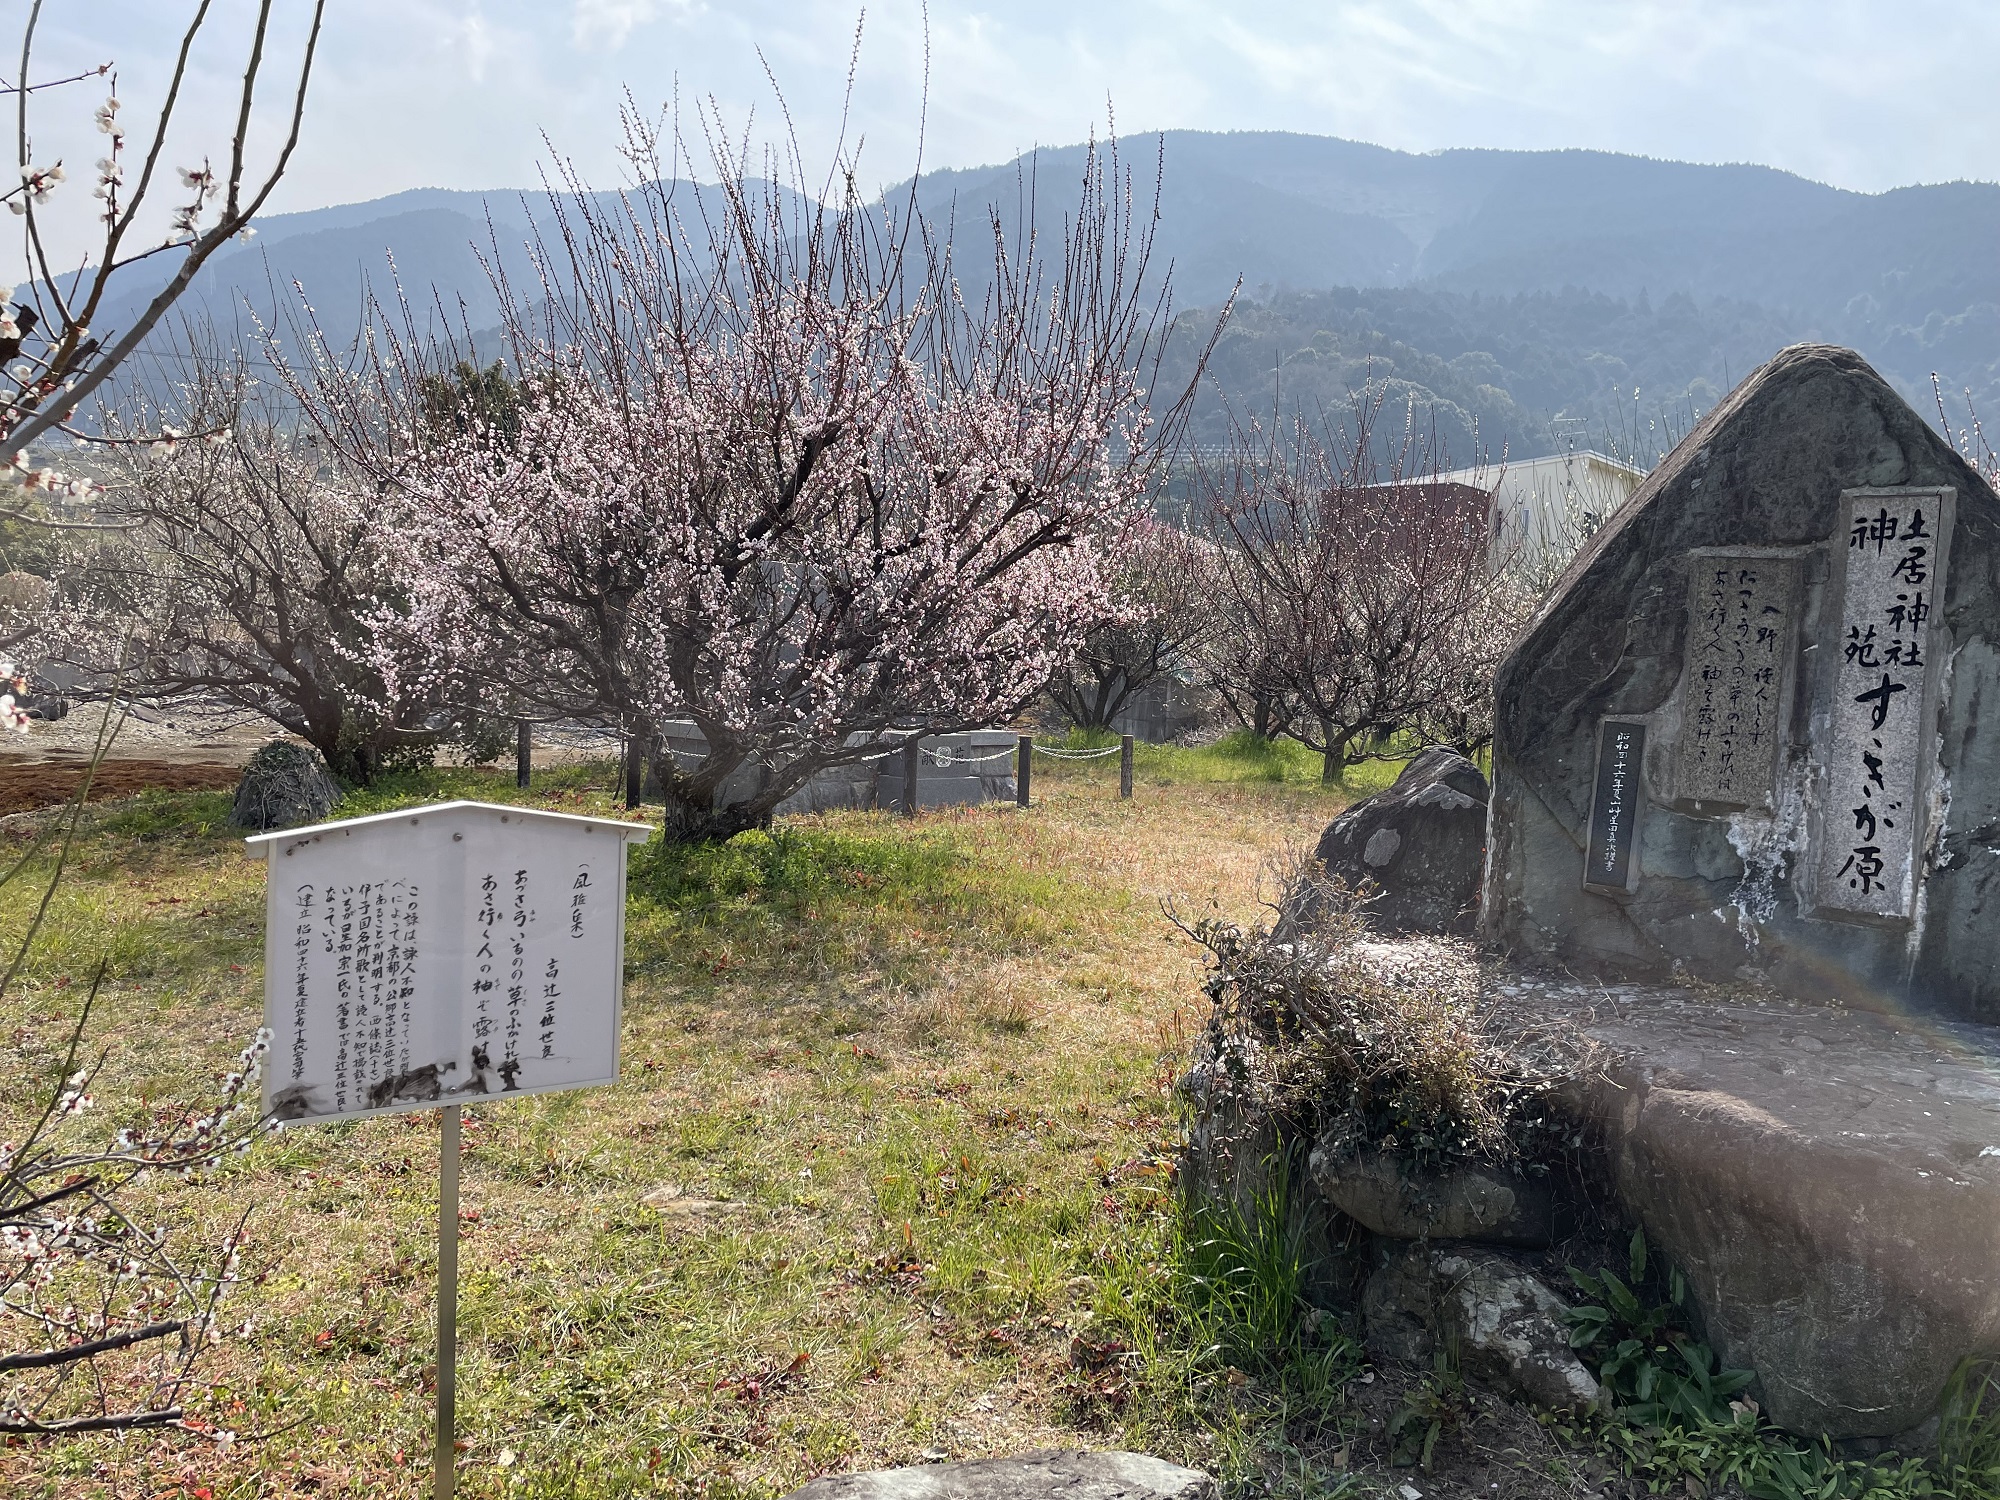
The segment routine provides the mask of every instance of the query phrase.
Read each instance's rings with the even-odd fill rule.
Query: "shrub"
[[[1363,943],[1360,896],[1301,859],[1285,875],[1281,909],[1313,911],[1312,930],[1280,937],[1261,925],[1247,928],[1214,917],[1178,926],[1207,950],[1210,962],[1203,988],[1213,1004],[1205,1044],[1226,1068],[1254,1053],[1269,1061],[1257,1083],[1274,1112],[1347,1154],[1370,1148],[1401,1153],[1420,1171],[1463,1160],[1542,1166],[1580,1145],[1579,1127],[1561,1104],[1560,1089],[1579,1073],[1586,1055],[1581,1043],[1556,1035],[1502,1046],[1482,1022],[1473,962],[1448,947],[1401,953]]]

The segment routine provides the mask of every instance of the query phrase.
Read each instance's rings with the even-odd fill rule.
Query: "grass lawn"
[[[1036,765],[1037,807],[811,818],[700,851],[634,851],[622,1083],[467,1111],[460,1328],[461,1490],[470,1495],[778,1494],[823,1471],[1054,1445],[1133,1445],[1230,1473],[1280,1465],[1289,1394],[1260,1392],[1195,1318],[1167,1314],[1183,1264],[1164,1171],[1178,1132],[1171,1086],[1201,1011],[1194,952],[1162,920],[1162,900],[1249,915],[1265,860],[1394,771],[1364,767],[1346,792],[1321,791],[1312,756],[1141,749],[1135,799],[1116,799],[1116,761]],[[207,1181],[157,1189],[158,1212],[184,1234],[214,1233],[237,1205],[254,1205],[254,1260],[269,1273],[231,1302],[232,1338],[213,1353],[200,1415],[247,1438],[227,1450],[185,1434],[94,1438],[0,1449],[0,1494],[415,1496],[429,1492],[437,1120],[419,1115],[280,1133]],[[52,1071],[78,991],[101,956],[112,966],[94,1030],[111,1049],[94,1126],[108,1136],[152,1099],[201,1097],[259,1023],[263,871],[224,824],[225,794],[182,791],[96,807],[41,942],[0,1017],[0,1132],[16,1130]],[[350,800],[343,816],[458,794],[517,801],[509,777],[431,773]],[[535,805],[606,813],[612,768],[584,766],[539,776]],[[0,930],[18,931],[28,891],[0,891]],[[0,825],[0,858],[29,844],[29,825]],[[1347,1347],[1328,1336],[1329,1380]]]

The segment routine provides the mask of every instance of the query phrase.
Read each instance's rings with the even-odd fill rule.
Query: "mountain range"
[[[1293,134],[1173,132],[1117,142],[1142,201],[1159,182],[1153,268],[1168,266],[1184,327],[1174,377],[1233,290],[1238,302],[1212,361],[1196,424],[1207,439],[1226,429],[1225,409],[1344,408],[1364,381],[1396,402],[1416,400],[1458,458],[1544,452],[1571,443],[1617,449],[1644,464],[1745,372],[1785,344],[1813,337],[1854,346],[1927,413],[1935,374],[1959,423],[1968,390],[1975,410],[2000,411],[2000,185],[1956,182],[1863,195],[1754,165],[1699,165],[1587,151],[1454,150],[1418,155],[1340,139]],[[396,278],[414,302],[445,307],[454,326],[493,329],[501,307],[480,259],[496,241],[508,261],[551,207],[541,194],[420,189],[376,200],[266,218],[254,243],[211,260],[181,310],[186,316],[242,327],[247,306],[282,321],[295,280],[330,331],[356,326],[368,285],[384,293]],[[930,217],[981,224],[991,203],[1013,224],[1029,199],[1044,224],[1074,207],[1085,147],[1043,149],[1030,161],[926,175],[916,193]],[[126,313],[151,287],[135,276],[120,297]]]

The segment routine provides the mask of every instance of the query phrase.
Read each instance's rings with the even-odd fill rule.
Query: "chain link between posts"
[[[1017,753],[1015,746],[1009,745],[985,755],[975,756],[958,752],[951,747],[931,748],[919,747],[922,755],[940,768],[983,763],[1003,759],[1012,759]],[[866,765],[905,753],[911,741],[905,740],[874,753],[851,760],[834,763],[829,769],[842,765]],[[685,757],[698,764],[705,754],[667,744],[663,747],[677,759]]]
[[[1119,753],[1123,746],[1116,745],[1090,750],[1080,750],[1058,749],[1035,743],[1032,747],[1034,751],[1060,760],[1083,760],[1097,758]]]

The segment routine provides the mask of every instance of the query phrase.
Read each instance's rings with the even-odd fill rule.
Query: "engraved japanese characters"
[[[1934,635],[1936,604],[1944,585],[1954,500],[1949,490],[1845,491],[1834,571],[1837,631],[1827,672],[1830,685],[1830,732],[1813,756],[1823,776],[1814,851],[1813,914],[1896,921],[1912,917],[1925,837],[1926,762],[1936,759],[1929,724],[1937,666]]]
[[[1642,806],[1643,779],[1641,774],[1647,737],[1646,725],[1636,721],[1608,720],[1601,726],[1593,800],[1590,810],[1584,885],[1607,893],[1628,891],[1638,870],[1631,854]]]
[[[274,1033],[265,1107],[283,1119],[327,1120],[433,1106],[447,1098],[569,1088],[615,1080],[622,967],[625,843],[648,832],[638,825],[467,802],[254,837],[251,850],[268,857],[266,1023]]]
[[[1765,549],[1703,549],[1692,553],[1689,566],[1688,639],[1674,792],[1682,799],[1740,807],[1764,806],[1770,802],[1782,740],[1796,640],[1801,561],[1797,553]]]

